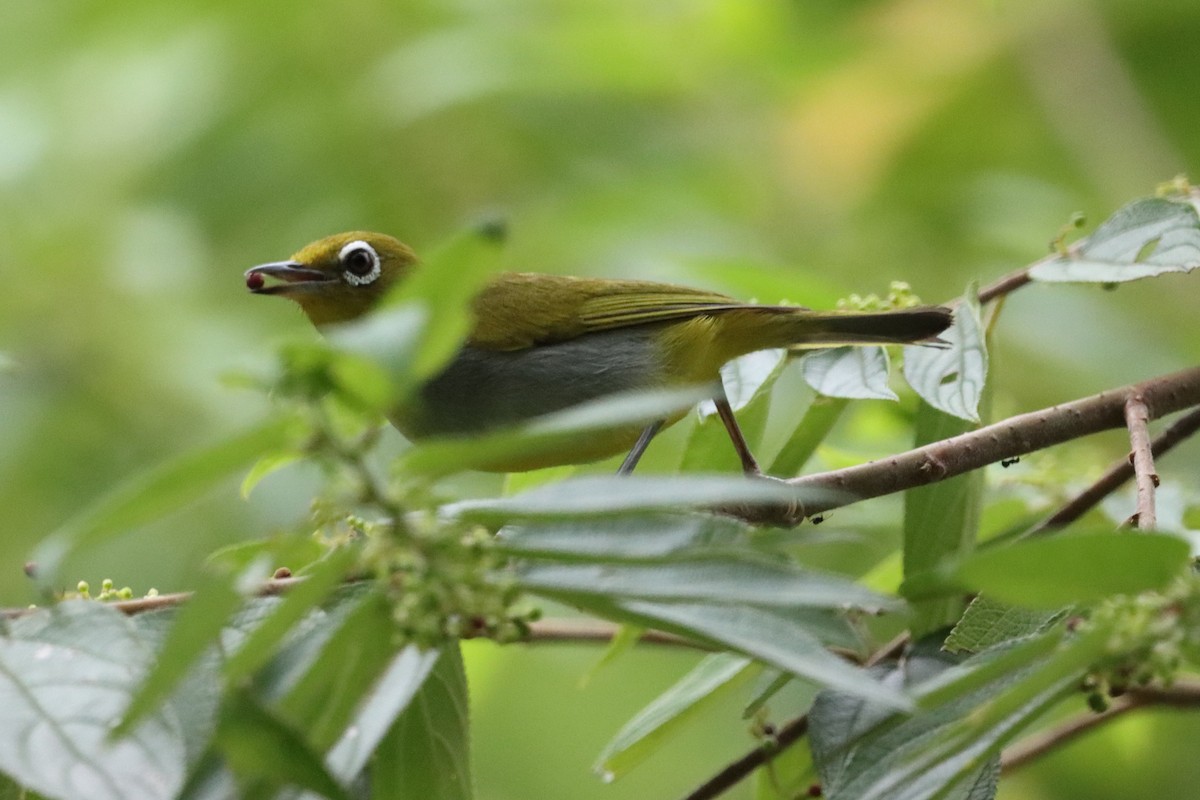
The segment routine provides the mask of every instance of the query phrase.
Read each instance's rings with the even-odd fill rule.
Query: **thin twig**
[[[1133,465],[1128,458],[1122,458],[1112,464],[1106,472],[1090,486],[1029,531],[1026,535],[1034,535],[1066,526],[1081,517],[1135,475]],[[1160,457],[1200,430],[1200,407],[1182,416],[1151,442],[1151,452],[1155,458]]]
[[[117,601],[91,600],[105,605],[129,616],[180,606],[191,599],[193,592],[178,592]],[[255,589],[253,596],[260,597],[274,596],[282,594],[304,579],[300,577],[287,577],[266,580]],[[44,609],[35,605],[27,608],[10,608],[0,610],[0,619],[16,619]]]
[[[1129,457],[1134,469],[1137,490],[1136,513],[1136,526],[1141,530],[1153,530],[1156,526],[1155,492],[1160,480],[1155,470],[1148,429],[1149,409],[1141,396],[1135,394],[1126,401],[1124,411],[1125,418],[1129,433],[1131,445],[1131,452]]]
[[[532,643],[554,643],[607,642],[612,640],[619,630],[619,626],[603,621],[587,619],[558,619],[548,618],[529,623],[529,633],[524,641]],[[693,640],[666,632],[647,628],[638,638],[639,643],[668,645],[707,651],[711,649]]]
[[[786,482],[801,493],[804,504],[799,513],[791,513],[787,505],[759,507],[740,517],[748,521],[795,525],[800,515],[809,516],[855,502],[941,481],[1005,459],[1020,456],[1090,434],[1125,426],[1125,404],[1130,397],[1141,397],[1147,408],[1147,415],[1151,420],[1200,404],[1200,367],[1194,367],[1063,404],[1017,416],[966,433],[867,464],[790,479]]]
[[[1057,749],[1096,727],[1134,709],[1157,706],[1185,709],[1200,708],[1200,681],[1184,681],[1169,687],[1146,687],[1131,689],[1124,695],[1115,699],[1107,710],[1098,714],[1090,714],[1069,720],[1056,727],[1032,736],[1005,750],[1002,756],[1002,772],[1008,774]]]
[[[759,744],[742,756],[731,762],[686,796],[683,800],[713,800],[750,775],[755,769],[768,763],[789,746],[801,739],[808,732],[808,713],[795,718],[783,725],[774,737]],[[863,663],[868,667],[897,656],[908,646],[909,638],[906,632],[898,636],[877,650]]]

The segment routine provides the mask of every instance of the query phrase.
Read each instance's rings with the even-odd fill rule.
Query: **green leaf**
[[[983,489],[983,471],[976,471],[911,489],[904,496],[904,521],[903,568],[906,577],[933,569],[945,560],[972,548],[977,537]],[[913,609],[911,632],[917,637],[951,624],[961,616],[963,601],[959,596],[942,597],[909,598]],[[943,440],[975,427],[960,418],[953,417],[922,403],[917,410],[915,446]]]
[[[742,684],[762,668],[749,659],[728,654],[714,654],[706,657],[686,675],[629,720],[602,751],[594,768],[607,783],[625,774],[655,752],[704,709]]]
[[[379,678],[359,702],[359,712],[343,732],[340,738],[328,754],[327,762],[334,775],[347,782],[360,773],[397,719],[418,695],[442,652],[435,650],[423,650],[409,644],[398,652]]]
[[[223,666],[227,683],[235,684],[267,662],[275,653],[278,646],[293,628],[323,600],[338,588],[358,558],[357,547],[344,547],[331,552],[287,592],[266,619],[253,630]]]
[[[500,529],[497,541],[499,547],[511,554],[568,560],[653,559],[699,551],[712,554],[747,548],[747,526],[728,518],[702,514],[645,513],[592,518],[526,522]]]
[[[114,731],[114,735],[123,735],[142,719],[156,710],[164,699],[174,691],[186,674],[205,652],[217,642],[227,621],[242,603],[243,598],[235,586],[235,578],[226,574],[202,573],[200,581],[188,601],[180,606],[174,617],[164,642],[150,671],[129,704],[120,723]]]
[[[994,599],[1026,607],[1056,609],[1069,605],[1094,603],[1116,594],[1131,594],[1162,588],[1182,574],[1190,562],[1190,547],[1187,541],[1171,535],[1143,533],[1133,534],[1105,530],[1022,541],[1009,546],[989,549],[941,566],[935,572],[913,577],[911,589],[921,593],[964,590],[985,592]],[[907,596],[909,584],[907,580],[904,590]]]
[[[507,498],[465,501],[445,507],[443,511],[465,519],[487,523],[507,521],[511,519],[540,519],[714,507],[737,504],[756,506],[811,502],[829,497],[829,491],[802,492],[781,481],[718,475],[690,475],[686,476],[588,476],[566,480]]]
[[[408,304],[428,310],[429,314],[423,328],[419,346],[413,356],[410,373],[421,380],[433,377],[464,342],[473,324],[472,302],[489,278],[498,271],[505,233],[503,225],[497,221],[487,221],[470,229],[462,231],[425,255],[421,264],[400,282],[385,300],[386,306]]]
[[[582,592],[625,598],[663,599],[783,607],[863,608],[872,611],[897,608],[894,600],[867,590],[847,579],[806,570],[781,561],[768,562],[761,559],[725,557],[706,559],[676,560],[651,564],[563,564],[527,563],[517,568],[514,579],[529,591]]]
[[[911,345],[904,347],[904,374],[907,381],[926,403],[947,414],[971,422],[980,422],[980,405],[982,401],[988,373],[988,350],[975,291],[972,286],[955,311],[953,325],[941,334],[941,338],[949,344],[945,348]]]
[[[1188,272],[1200,266],[1200,217],[1191,199],[1154,197],[1136,200],[1120,209],[1067,254],[1041,262],[1030,269],[1030,276],[1036,281],[1115,283],[1173,273]]]
[[[304,731],[315,749],[324,753],[343,737],[351,721],[360,711],[363,698],[369,696],[377,681],[392,665],[396,651],[390,604],[380,591],[372,589],[350,599],[351,607],[344,617],[337,619],[338,627],[320,646],[320,655],[305,664],[303,675],[288,688],[278,707],[295,729]]]
[[[885,348],[877,346],[831,348],[807,355],[802,362],[804,378],[816,390],[824,396],[848,399],[875,399],[898,400],[897,394],[888,386],[890,373],[889,358]]]
[[[945,650],[952,653],[977,653],[1003,643],[1043,632],[1062,619],[1066,612],[1062,610],[1050,611],[1031,610],[1001,603],[985,595],[979,595],[972,600],[962,617],[955,625],[944,643]]]
[[[4,722],[0,727],[0,769],[27,788],[51,798],[74,797],[119,800],[133,796],[150,800],[174,798],[183,784],[186,770],[186,736],[175,708],[169,703],[160,705],[123,739],[112,739],[111,722],[121,717],[154,654],[132,623],[119,612],[93,601],[66,601],[50,611],[39,611],[11,623],[8,634],[0,638],[0,697]]]
[[[450,437],[424,441],[407,452],[399,461],[403,472],[438,476],[469,469],[488,469],[492,464],[509,463],[517,459],[535,459],[543,454],[560,452],[573,446],[586,447],[592,438],[603,432],[641,426],[691,407],[712,394],[710,387],[689,387],[684,389],[654,390],[619,393],[537,418],[527,424],[475,437]]]
[[[349,800],[349,796],[328,771],[321,759],[301,733],[261,705],[257,696],[246,691],[235,694],[222,708],[214,741],[243,785],[254,786],[257,791],[244,791],[242,797],[274,797],[276,787],[291,786],[312,791],[330,800]]]
[[[754,607],[687,603],[661,603],[642,600],[624,600],[618,606],[645,619],[653,620],[656,627],[677,630],[718,643],[824,686],[834,687],[862,697],[875,700],[891,708],[910,709],[914,703],[902,693],[878,683],[863,670],[830,653],[798,614],[788,614]]]
[[[294,435],[295,423],[291,418],[269,421],[216,444],[177,458],[126,481],[68,521],[40,544],[34,556],[40,578],[49,585],[63,582],[58,574],[64,559],[85,548],[94,547],[118,535],[177,510],[200,497],[225,478],[243,469],[266,452],[282,448]]]
[[[385,412],[397,398],[412,390],[419,383],[414,365],[423,332],[429,320],[429,314],[422,306],[406,305],[379,309],[351,322],[329,327],[325,331],[326,339],[335,352],[330,368],[336,383],[341,392],[355,398],[361,406],[377,412]]]
[[[721,371],[723,385],[731,406],[737,413],[739,427],[754,452],[759,451],[771,404],[771,389],[787,364],[786,350],[769,350],[750,354],[726,364]],[[691,430],[684,452],[680,469],[685,472],[707,471],[711,472],[740,471],[741,465],[724,424],[716,413],[715,405],[709,400],[705,400],[700,407],[703,417]]]
[[[817,397],[811,404],[789,438],[785,443],[767,471],[773,475],[789,476],[798,474],[820,444],[828,435],[848,404],[848,400],[835,398]]]
[[[414,698],[378,747],[371,768],[371,800],[470,800],[473,794],[470,770],[468,700],[466,677],[459,648],[453,645],[446,649]]]
[[[254,488],[266,477],[295,463],[304,457],[301,453],[289,450],[272,453],[262,456],[251,468],[242,481],[240,488],[240,493],[243,499],[248,499]]]

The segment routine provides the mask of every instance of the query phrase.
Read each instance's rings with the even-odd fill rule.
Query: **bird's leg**
[[[718,414],[726,429],[742,465],[743,471],[748,475],[760,476],[763,474],[738,424],[732,408],[722,386],[719,395],[713,398]]]
[[[659,419],[649,424],[641,433],[638,439],[624,460],[617,472],[618,475],[627,475],[633,471],[651,441],[665,423],[665,419]]]

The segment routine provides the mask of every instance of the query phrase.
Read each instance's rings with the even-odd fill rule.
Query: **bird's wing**
[[[485,349],[510,350],[562,341],[596,331],[679,319],[742,307],[746,305],[722,294],[668,284],[640,281],[575,278],[531,273],[508,273],[496,277],[477,297],[473,309],[477,320],[468,343]]]

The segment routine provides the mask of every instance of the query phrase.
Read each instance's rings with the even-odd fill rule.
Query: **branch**
[[[1155,491],[1160,482],[1155,470],[1148,430],[1149,411],[1141,396],[1133,395],[1126,401],[1124,412],[1131,443],[1131,452],[1129,458],[1134,468],[1137,490],[1136,526],[1141,530],[1153,530],[1156,526]]]
[[[531,643],[549,643],[606,642],[611,641],[619,629],[618,625],[597,620],[583,619],[556,619],[550,618],[529,623],[529,634],[523,641]],[[638,641],[653,644],[669,645],[706,651],[712,650],[696,641],[670,633],[653,629],[646,629],[639,636]]]
[[[1103,712],[1079,717],[1023,740],[1005,751],[1002,756],[1002,772],[1008,774],[1057,749],[1096,727],[1134,709],[1156,706],[1189,709],[1200,707],[1200,681],[1179,682],[1171,687],[1148,687],[1132,689],[1114,701],[1110,708]]]
[[[1134,475],[1133,465],[1128,458],[1120,458],[1098,479],[1089,487],[1029,531],[1027,535],[1034,535],[1065,526],[1082,516]],[[1160,457],[1200,430],[1200,407],[1181,417],[1154,439],[1150,448],[1153,457]]]
[[[1192,368],[1022,415],[881,460],[846,468],[789,479],[786,483],[815,497],[800,510],[777,506],[737,510],[737,516],[752,522],[770,521],[779,524],[795,524],[803,516],[809,516],[856,502],[945,480],[1007,458],[1013,458],[1097,432],[1125,427],[1125,405],[1134,396],[1143,400],[1150,420],[1200,404],[1200,366]]]

